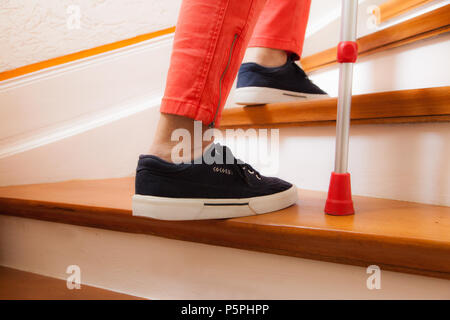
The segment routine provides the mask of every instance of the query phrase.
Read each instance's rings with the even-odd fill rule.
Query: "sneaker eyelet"
[[[258,180],[261,180],[261,176],[260,178],[257,174],[256,177]]]
[[[255,171],[247,170],[250,174],[254,174],[254,172]]]

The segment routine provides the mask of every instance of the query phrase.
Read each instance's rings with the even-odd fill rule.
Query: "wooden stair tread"
[[[385,269],[441,277],[450,279],[450,208],[446,207],[399,201],[356,196],[354,198],[357,214],[353,216],[339,217],[324,215],[323,210],[326,194],[322,192],[300,190],[300,200],[299,204],[277,212],[262,215],[224,220],[214,220],[178,222],[156,220],[131,216],[131,197],[134,191],[134,178],[121,178],[117,179],[71,181],[55,183],[4,187],[0,187],[0,213],[4,214],[86,226],[103,228],[127,232],[143,233],[176,239],[307,258],[365,266],[376,264]]]
[[[352,98],[351,123],[389,123],[435,121],[450,121],[450,85],[440,87],[404,90],[355,95]],[[260,106],[248,106],[224,109],[220,124],[220,128],[239,127],[278,126],[307,125],[331,125],[335,123],[337,107],[337,98],[332,98],[302,102],[277,103]]]
[[[145,299],[133,296],[108,290],[81,284],[80,289],[75,289],[69,290],[65,280],[58,279],[37,274],[0,266],[0,297],[1,300],[143,300]]]
[[[382,22],[386,21],[394,17],[396,17],[416,8],[428,3],[433,0],[400,0],[402,1],[394,0],[389,0],[379,5],[378,9],[379,11],[379,21]]]

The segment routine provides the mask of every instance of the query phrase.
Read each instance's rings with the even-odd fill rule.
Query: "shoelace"
[[[245,179],[247,183],[249,183],[247,173],[250,175],[254,175],[258,180],[262,180],[260,173],[251,166],[252,165],[246,164],[237,164],[237,165],[243,174],[244,178]]]
[[[214,147],[215,147],[214,151],[221,150],[220,152],[224,158],[224,162],[227,158],[227,154],[231,159],[231,156],[233,160],[233,164],[230,164],[237,170],[235,170],[240,176],[248,184],[250,184],[249,177],[250,176],[254,176],[258,180],[262,180],[260,173],[250,165],[235,157],[234,156],[229,148],[225,146],[223,146],[218,143],[216,143]]]

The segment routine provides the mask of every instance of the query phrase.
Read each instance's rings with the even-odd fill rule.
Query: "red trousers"
[[[183,116],[202,121],[206,125],[219,123],[222,110],[235,78],[247,47],[263,47],[286,50],[295,53],[300,57],[302,49],[311,0],[183,0],[176,28],[170,66],[164,95],[161,107],[161,112]]]

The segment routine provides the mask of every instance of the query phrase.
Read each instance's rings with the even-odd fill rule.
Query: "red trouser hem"
[[[160,108],[160,112],[170,114],[187,117],[195,120],[202,121],[202,124],[209,125],[212,120],[213,116],[211,112],[210,108],[206,108],[201,106],[202,105],[195,104],[185,100],[179,100],[168,98],[163,98],[162,103]]]
[[[254,38],[251,38],[250,43],[249,41],[248,47],[260,47],[276,49],[282,50],[294,53],[299,57],[301,56],[301,50],[302,46],[299,42],[291,40],[276,39],[272,38],[262,37],[258,37]]]

